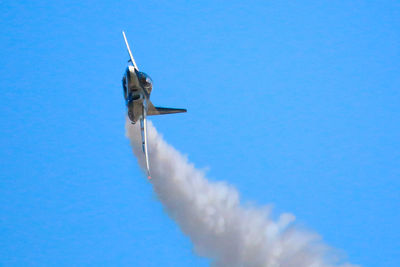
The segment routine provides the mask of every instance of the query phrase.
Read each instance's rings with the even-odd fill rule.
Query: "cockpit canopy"
[[[153,83],[151,78],[150,77],[150,76],[143,72],[139,72],[137,73],[139,81],[141,85],[142,86],[149,92],[151,92]]]

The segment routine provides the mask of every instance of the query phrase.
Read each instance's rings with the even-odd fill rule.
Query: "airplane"
[[[159,107],[155,107],[150,100],[150,95],[152,91],[153,85],[152,79],[145,73],[140,71],[133,57],[124,31],[122,32],[127,49],[130,58],[128,62],[133,63],[127,67],[122,79],[123,91],[127,109],[128,116],[131,123],[134,124],[139,120],[140,120],[142,143],[142,150],[145,157],[146,167],[146,171],[148,179],[151,179],[148,156],[147,141],[147,116],[169,114],[186,112],[186,109],[182,109]]]

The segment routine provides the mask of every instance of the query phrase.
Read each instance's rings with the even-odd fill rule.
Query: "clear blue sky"
[[[400,212],[400,4],[396,1],[286,1],[204,1],[193,3],[172,0],[163,1],[45,1],[1,1],[0,22],[0,266],[208,266],[208,260],[193,255],[190,241],[167,216],[153,194],[151,187],[139,169],[124,133],[125,111],[120,80],[128,58],[121,34],[125,30],[140,68],[154,79],[153,102],[158,105],[188,108],[188,114],[153,118],[153,122],[168,142],[184,153],[200,168],[207,168],[210,179],[227,181],[237,187],[244,201],[260,205],[274,203],[276,213],[293,212],[300,224],[318,232],[329,245],[340,249],[350,262],[368,266],[400,267]]]

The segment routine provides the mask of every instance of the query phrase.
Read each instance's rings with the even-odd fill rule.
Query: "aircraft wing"
[[[180,113],[187,112],[187,110],[185,109],[170,108],[160,107],[155,107],[149,100],[148,103],[148,108],[147,115],[162,115],[167,114]]]
[[[136,70],[139,71],[139,70],[134,59],[129,46],[126,36],[124,31],[122,31],[122,32],[126,46],[130,57],[130,60]]]
[[[145,158],[146,166],[146,172],[149,180],[151,178],[149,166],[148,152],[147,143],[147,126],[146,109],[143,105],[143,116],[140,120],[141,131],[142,143],[142,150],[144,154]]]

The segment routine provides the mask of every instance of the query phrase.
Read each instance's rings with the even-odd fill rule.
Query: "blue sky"
[[[193,255],[190,241],[167,216],[138,167],[125,136],[125,109],[122,96],[121,79],[128,58],[120,31],[125,30],[140,69],[150,74],[154,82],[152,100],[156,105],[187,108],[188,114],[152,118],[153,123],[169,143],[185,154],[197,167],[207,169],[209,179],[226,181],[239,189],[243,201],[261,205],[274,203],[276,213],[293,212],[299,224],[320,233],[326,243],[340,250],[350,262],[368,266],[399,266],[400,138],[400,52],[400,7],[397,1],[332,1],[328,3],[317,1],[247,1],[204,1],[193,3],[172,0],[161,3],[157,1],[121,1],[117,3],[92,1],[2,1],[0,20],[0,148],[0,266],[102,265],[113,266],[208,266],[208,260]]]

